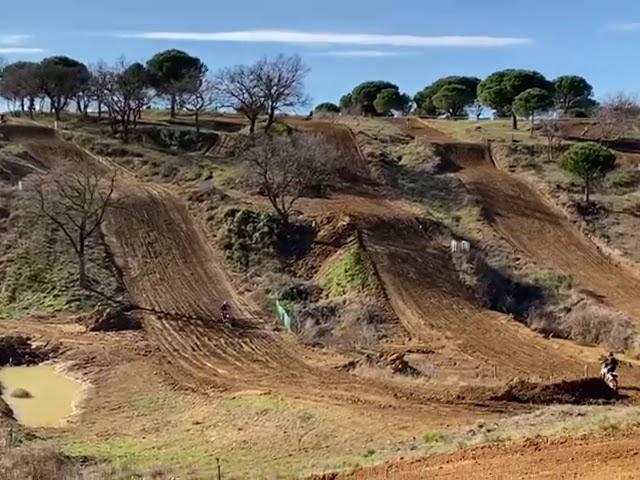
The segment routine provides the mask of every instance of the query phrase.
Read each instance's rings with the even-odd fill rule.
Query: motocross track
[[[410,204],[385,199],[375,196],[347,196],[341,195],[324,200],[301,202],[306,213],[328,212],[353,217],[361,234],[362,246],[366,249],[393,309],[405,328],[414,338],[444,354],[441,359],[433,359],[436,379],[452,375],[459,378],[498,377],[508,379],[521,375],[547,378],[552,375],[570,377],[578,376],[584,372],[585,359],[580,359],[580,352],[571,345],[555,343],[545,339],[507,316],[480,308],[468,297],[467,290],[460,282],[447,247],[437,242],[429,225],[418,222]],[[345,126],[316,121],[299,121],[332,142],[338,139],[351,164],[364,168],[367,163],[357,145],[347,148],[347,142],[355,142],[353,135]],[[412,128],[419,128],[419,124],[411,123]]]
[[[312,477],[317,480],[465,480],[474,478],[492,480],[533,479],[544,480],[566,480],[570,479],[593,480],[609,479],[630,480],[637,478],[640,452],[637,429],[601,438],[570,439],[564,438],[551,440],[534,439],[513,445],[491,445],[463,450],[449,454],[436,455],[422,459],[402,460],[359,470],[354,472]]]
[[[158,347],[166,363],[166,370],[178,383],[198,391],[262,389],[291,397],[322,403],[351,405],[358,409],[365,408],[375,415],[406,419],[418,428],[455,423],[466,423],[479,417],[518,412],[528,407],[511,404],[475,404],[472,397],[465,403],[450,397],[447,403],[433,396],[433,389],[444,390],[443,386],[414,383],[403,385],[382,380],[362,379],[333,369],[316,367],[305,360],[306,353],[300,345],[270,330],[259,318],[257,309],[238,296],[221,267],[222,263],[189,215],[185,205],[168,188],[141,183],[124,171],[117,183],[118,208],[109,213],[105,227],[108,240],[123,271],[126,285],[135,303],[147,310],[144,323],[150,342]],[[416,220],[410,207],[377,198],[346,196],[341,198],[308,202],[310,206],[354,216],[364,246],[375,267],[393,308],[408,331],[425,345],[443,348],[473,366],[502,365],[498,376],[533,375],[580,376],[583,366],[577,346],[545,340],[506,316],[482,309],[463,293],[446,247],[439,243],[428,225]],[[59,161],[84,162],[109,170],[113,165],[61,140],[50,130],[33,127],[2,126],[0,134],[21,144],[42,165],[49,168]],[[362,175],[367,165],[348,131],[323,126],[316,129],[339,138],[347,160]],[[499,456],[488,456],[486,466],[472,466],[440,478],[469,478],[475,471],[488,474],[499,465]],[[230,326],[219,321],[218,307],[223,300],[231,300],[235,315],[243,317]],[[409,470],[394,477],[360,476],[355,478],[426,478]],[[458,162],[476,163],[475,153],[459,152]],[[555,472],[570,454],[558,449]],[[585,451],[589,458],[596,458],[593,450]],[[535,462],[535,452],[524,451]],[[510,465],[519,466],[517,457]],[[473,173],[474,166],[463,165]],[[464,459],[460,468],[468,467]]]
[[[616,265],[608,258],[569,221],[564,214],[553,207],[538,193],[524,181],[498,168],[493,161],[487,147],[481,144],[441,143],[447,158],[453,165],[459,177],[471,192],[480,199],[485,218],[501,236],[515,248],[539,264],[571,275],[578,286],[593,298],[616,310],[628,315],[640,326],[640,279],[624,267]],[[437,142],[443,141],[440,136],[431,139],[432,126],[423,132],[424,137]]]
[[[338,370],[314,366],[304,360],[306,354],[298,344],[268,329],[255,314],[255,308],[243,301],[234,291],[226,276],[219,266],[222,262],[207,244],[203,235],[190,217],[184,204],[171,191],[159,186],[139,183],[124,172],[117,180],[117,206],[108,215],[104,226],[108,241],[124,274],[125,283],[134,302],[145,312],[144,325],[152,343],[158,347],[166,361],[166,370],[178,384],[200,391],[237,391],[251,389],[274,390],[289,397],[379,409],[390,410],[421,424],[432,425],[471,418],[506,409],[521,410],[518,406],[456,405],[443,403],[442,388],[435,397],[433,387],[410,384],[404,385],[381,380],[363,380]],[[49,130],[30,127],[0,126],[0,133],[23,146],[35,159],[50,167],[61,161],[88,163],[102,170],[113,167],[105,160],[101,160],[60,139]],[[235,319],[230,326],[219,321],[219,306],[224,299],[231,302]]]
[[[482,309],[474,304],[458,277],[448,249],[434,238],[437,234],[433,225],[409,217],[392,220],[370,220],[362,223],[363,241],[384,285],[392,307],[410,333],[429,345],[454,346],[460,358],[471,357],[486,370],[489,365],[500,366],[499,375],[508,379],[520,375],[548,376],[552,375],[577,376],[583,371],[584,363],[577,358],[578,353],[565,344],[563,349],[505,315]]]

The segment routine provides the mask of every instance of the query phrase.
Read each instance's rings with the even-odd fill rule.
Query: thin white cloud
[[[35,54],[44,52],[44,49],[40,48],[22,47],[0,47],[0,54]]]
[[[344,57],[354,58],[358,57],[367,58],[386,57],[390,57],[406,55],[407,54],[403,52],[391,51],[369,50],[347,50],[343,51],[328,51],[317,54],[321,56]]]
[[[5,45],[14,46],[21,45],[25,43],[32,38],[32,35],[20,34],[0,34],[0,45]]]
[[[240,42],[267,43],[280,43],[314,45],[351,45],[374,46],[410,47],[454,47],[477,48],[502,47],[522,45],[527,45],[533,43],[532,39],[519,37],[471,36],[452,35],[448,36],[385,35],[380,34],[344,33],[324,33],[278,30],[253,30],[251,31],[219,32],[163,32],[159,31],[151,32],[121,33],[116,35],[121,38],[132,38],[152,40]]]
[[[605,30],[613,32],[631,32],[640,30],[640,22],[625,22],[621,23],[611,23],[605,26]]]

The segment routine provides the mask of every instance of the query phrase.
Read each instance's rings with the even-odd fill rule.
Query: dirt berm
[[[586,378],[575,380],[544,384],[530,382],[523,380],[518,380],[510,383],[503,392],[491,398],[493,400],[537,404],[552,404],[556,403],[569,404],[586,404],[604,401],[611,401],[616,399],[616,392],[610,388],[600,378]]]

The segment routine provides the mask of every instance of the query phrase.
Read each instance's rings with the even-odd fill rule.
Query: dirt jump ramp
[[[514,247],[542,266],[571,275],[578,287],[611,308],[628,315],[640,325],[640,279],[624,267],[616,265],[572,224],[563,213],[546,202],[543,197],[524,181],[497,168],[492,160],[488,148],[479,144],[447,144],[441,146],[446,156],[458,169],[457,174],[467,187],[481,202],[485,218],[500,235]]]
[[[451,346],[463,355],[473,357],[482,367],[497,366],[500,377],[528,376],[547,377],[551,375],[579,376],[584,368],[573,349],[564,350],[505,315],[478,307],[459,279],[448,249],[435,238],[436,233],[425,223],[412,218],[374,219],[369,218],[360,225],[364,245],[375,266],[393,308],[407,330],[416,338],[429,345]]]

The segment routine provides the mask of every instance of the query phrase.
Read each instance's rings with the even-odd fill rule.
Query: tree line
[[[71,108],[85,116],[91,111],[108,118],[113,131],[127,140],[131,130],[136,127],[143,111],[154,101],[164,101],[174,119],[178,110],[194,115],[196,130],[200,132],[200,114],[212,108],[225,108],[235,110],[248,118],[251,133],[255,132],[260,116],[266,116],[265,131],[270,131],[278,112],[306,105],[309,101],[304,89],[304,82],[309,70],[299,57],[280,55],[274,58],[264,58],[250,65],[238,65],[210,74],[207,65],[200,59],[180,50],[171,49],[158,53],[145,63],[129,62],[124,58],[110,64],[100,61],[93,65],[86,65],[79,61],[65,56],[48,57],[39,62],[16,62],[0,67],[0,95],[10,103],[12,110],[22,112],[33,118],[36,112],[49,109],[59,121],[63,112]]]
[[[598,104],[593,98],[593,88],[585,78],[575,75],[561,76],[552,81],[545,78],[541,73],[529,70],[507,69],[492,74],[483,80],[470,76],[450,76],[439,79],[416,93],[413,97],[401,92],[398,86],[390,82],[382,81],[370,81],[362,83],[341,98],[339,104],[323,103],[315,107],[318,112],[342,112],[360,115],[388,115],[393,112],[406,113],[413,110],[416,115],[458,117],[471,115],[479,119],[486,108],[492,108],[497,117],[504,118],[512,117],[513,129],[518,128],[518,116],[533,118],[540,112],[556,109],[565,116],[582,117],[590,116],[595,110]]]

